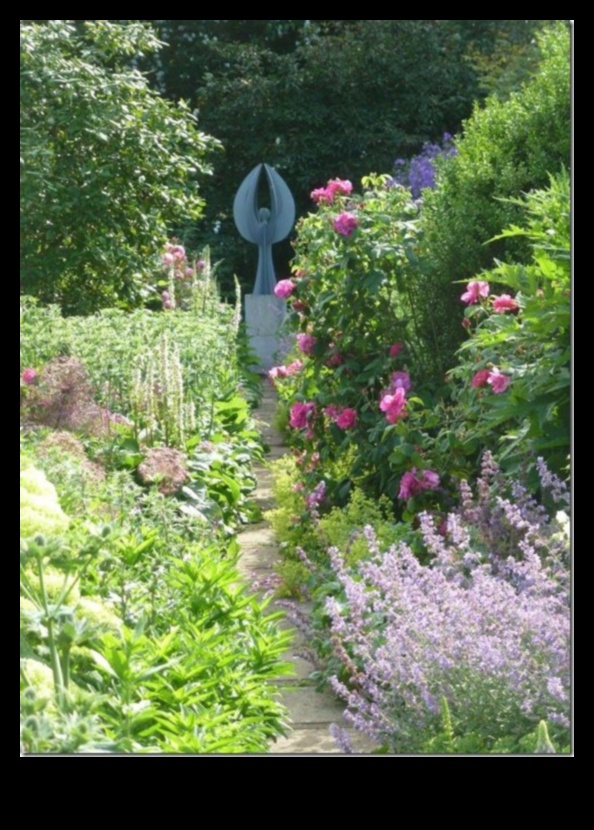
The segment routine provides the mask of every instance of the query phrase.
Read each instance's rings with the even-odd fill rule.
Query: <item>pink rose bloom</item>
[[[412,385],[410,379],[409,373],[405,371],[398,371],[392,374],[392,382],[391,386],[392,390],[395,390],[401,388],[405,391],[409,391]]]
[[[482,296],[484,298],[488,297],[489,291],[489,283],[485,281],[471,281],[467,287],[467,291],[462,294],[460,300],[468,304],[476,304]]]
[[[274,289],[274,294],[279,298],[284,299],[291,295],[295,287],[295,283],[289,279],[279,280]]]
[[[287,371],[287,367],[283,366],[277,366],[271,368],[268,372],[269,378],[274,381],[278,377],[282,378],[286,378],[288,375]]]
[[[394,424],[402,415],[406,407],[406,397],[404,388],[400,387],[395,390],[393,394],[384,394],[380,402],[380,409],[384,412],[389,423]]]
[[[404,344],[398,342],[391,345],[389,349],[389,357],[395,357],[404,349]]]
[[[519,308],[519,307],[514,298],[507,294],[503,294],[493,299],[493,310],[498,313],[503,313],[509,311],[513,311]]]
[[[336,179],[334,180],[330,180],[327,184],[327,191],[331,193],[333,197],[337,193],[347,195],[351,193],[353,189],[353,184],[348,180],[344,180]]]
[[[416,495],[422,491],[420,484],[416,476],[416,469],[412,469],[414,470],[406,472],[402,477],[400,483],[400,487],[398,495],[399,499],[407,500],[413,496]]]
[[[315,404],[311,402],[306,403],[296,403],[292,405],[290,412],[290,427],[298,429],[305,429],[308,425],[308,421],[311,416],[311,414],[315,408]]]
[[[26,368],[23,372],[21,377],[24,383],[28,385],[33,383],[36,379],[38,375],[36,371],[32,368]]]
[[[491,373],[488,369],[484,369],[476,372],[473,377],[471,381],[471,387],[477,388],[485,386],[488,382],[489,377]]]
[[[323,202],[332,203],[334,194],[333,192],[325,188],[317,188],[312,191],[310,195],[312,199],[316,204],[320,204]]]
[[[429,490],[430,489],[435,489],[439,486],[440,482],[440,477],[436,472],[429,470],[423,470],[422,477],[420,483],[423,489]]]
[[[501,394],[507,390],[511,382],[511,378],[507,375],[501,373],[499,369],[494,369],[489,374],[487,382],[491,386],[494,393],[497,394]]]
[[[425,490],[436,489],[440,483],[440,478],[438,474],[431,470],[424,470],[419,478],[415,467],[413,470],[406,473],[402,476],[400,483],[400,489],[398,494],[398,498],[403,499],[407,499],[419,494]]]
[[[357,418],[357,414],[355,410],[351,408],[345,408],[335,419],[335,424],[341,429],[346,430],[355,426]]]
[[[289,364],[284,368],[286,368],[287,376],[291,376],[295,374],[300,371],[303,366],[302,361],[296,360]]]
[[[346,212],[341,214],[335,219],[333,221],[333,228],[341,235],[346,237],[351,235],[352,233],[357,227],[359,223],[357,218],[352,214]]]
[[[169,248],[169,253],[178,261],[185,259],[186,253],[184,247],[179,245],[174,245]]]
[[[311,355],[316,342],[316,338],[309,334],[303,333],[299,333],[296,338],[298,347],[304,354]]]

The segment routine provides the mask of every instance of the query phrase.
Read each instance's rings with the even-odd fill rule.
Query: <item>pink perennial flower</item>
[[[431,470],[424,470],[419,478],[416,468],[411,469],[413,470],[405,473],[401,478],[398,498],[406,500],[421,493],[426,490],[432,490],[437,488],[440,483],[440,478],[438,474]]]
[[[384,412],[389,423],[394,424],[404,413],[406,406],[406,394],[404,388],[400,387],[394,391],[394,394],[384,394],[381,399],[380,404],[380,409]]]
[[[513,311],[520,308],[514,298],[507,294],[503,294],[493,299],[493,310],[498,313],[504,313],[509,311]]]
[[[345,430],[349,429],[355,426],[357,419],[357,414],[355,410],[351,408],[344,408],[335,419],[335,423],[340,429]]]
[[[295,288],[295,283],[289,279],[279,280],[274,289],[274,294],[279,298],[285,299],[290,296]]]
[[[352,191],[353,187],[351,181],[336,179],[328,182],[325,188],[317,188],[310,193],[312,200],[318,204],[325,202],[329,204],[332,203],[336,194],[349,195]]]
[[[471,381],[471,387],[477,388],[485,386],[488,382],[489,377],[491,373],[489,369],[484,369],[476,372],[473,377]]]
[[[326,188],[317,188],[312,191],[310,195],[312,199],[316,204],[320,204],[324,202],[331,203],[334,197],[334,193]]]
[[[315,408],[315,404],[312,401],[307,403],[296,403],[292,405],[290,412],[290,427],[297,429],[303,429],[307,427],[310,418]]]
[[[326,188],[333,196],[337,193],[345,195],[349,195],[353,191],[353,186],[351,182],[347,180],[334,179],[329,181]]]
[[[396,342],[390,346],[389,351],[389,356],[394,357],[398,355],[404,348],[404,343]]]
[[[312,335],[305,333],[299,333],[296,338],[298,347],[304,354],[311,355],[313,352],[314,347],[316,342],[316,338]]]
[[[461,301],[470,304],[474,304],[478,302],[481,297],[486,298],[489,294],[489,283],[485,281],[470,281],[467,287],[467,291],[461,295]]]
[[[23,382],[28,385],[32,384],[36,380],[38,376],[37,372],[32,368],[26,368],[23,372],[21,377]]]
[[[333,220],[333,228],[341,235],[346,237],[350,236],[357,227],[359,223],[357,217],[350,213],[346,212],[341,214]]]
[[[507,390],[511,382],[511,378],[507,375],[501,373],[499,369],[495,368],[489,374],[487,382],[491,386],[494,393],[497,394],[501,394]]]

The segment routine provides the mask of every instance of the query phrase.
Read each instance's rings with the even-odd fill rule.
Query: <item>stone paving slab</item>
[[[297,728],[285,737],[281,737],[269,747],[270,754],[285,754],[289,755],[298,754],[323,754],[342,755],[341,751],[333,737],[329,733],[328,727]],[[347,732],[355,754],[370,754],[374,745],[364,736],[348,728]]]
[[[294,673],[276,679],[274,685],[278,687],[281,699],[288,710],[292,728],[289,735],[271,744],[269,751],[274,754],[342,754],[328,730],[332,722],[347,727],[342,715],[344,707],[329,691],[322,693],[316,691],[311,675],[315,668],[312,663],[299,654],[300,649],[307,645],[307,637],[287,618],[278,621],[279,629],[293,631],[293,641],[282,658],[293,665]],[[272,425],[276,407],[276,395],[273,387],[265,386],[263,400],[256,414],[258,427],[269,448],[265,463],[255,467],[254,472],[258,483],[252,498],[263,511],[276,506],[272,495],[273,475],[268,463],[286,454],[281,437]],[[274,565],[281,560],[270,524],[264,521],[250,525],[237,536],[241,550],[237,569],[249,580],[259,579],[274,572]],[[351,731],[354,751],[367,753],[372,747],[367,738]],[[297,607],[305,614],[311,613],[312,602],[297,602]],[[268,614],[280,610],[287,613],[274,599],[267,607]]]

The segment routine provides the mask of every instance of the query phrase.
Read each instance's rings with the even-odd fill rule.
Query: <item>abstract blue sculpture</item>
[[[234,200],[233,212],[236,225],[243,238],[258,245],[259,253],[255,284],[253,291],[253,295],[268,295],[273,293],[276,282],[272,257],[272,244],[283,239],[289,234],[295,219],[295,203],[289,188],[279,174],[267,164],[259,164],[247,175],[238,190]],[[270,193],[270,209],[258,206],[258,193],[260,177],[264,169]]]

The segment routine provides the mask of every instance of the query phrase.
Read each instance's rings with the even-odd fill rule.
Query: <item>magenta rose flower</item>
[[[476,304],[482,296],[484,298],[488,297],[489,291],[489,283],[485,281],[471,281],[467,287],[467,291],[461,295],[461,301],[470,304]]]
[[[495,394],[501,394],[507,390],[511,383],[511,378],[507,375],[501,373],[499,369],[495,368],[489,374],[487,381],[488,384],[491,385],[492,389]]]
[[[395,390],[393,394],[384,394],[381,399],[380,404],[380,410],[384,412],[387,420],[390,424],[394,424],[404,413],[406,406],[406,396],[404,388],[400,387]]]
[[[291,295],[295,287],[295,283],[289,279],[279,280],[274,289],[274,294],[278,297],[284,299]]]
[[[333,220],[333,228],[341,235],[346,237],[350,236],[357,227],[359,223],[358,219],[353,214],[345,212],[341,214]]]
[[[475,388],[483,387],[487,384],[490,373],[489,369],[484,369],[476,372],[473,377],[471,381],[471,386]]]
[[[315,337],[309,334],[305,333],[299,333],[296,338],[298,347],[304,354],[311,355],[313,351],[316,341]]]
[[[344,180],[336,179],[334,180],[330,180],[327,184],[326,190],[332,194],[333,197],[337,193],[345,195],[349,195],[353,189],[353,184],[348,180]]]
[[[26,368],[23,372],[21,377],[23,382],[28,385],[32,384],[37,379],[38,375],[36,371],[32,368]]]
[[[398,498],[406,500],[421,493],[426,490],[436,489],[440,483],[440,478],[438,474],[431,470],[424,470],[419,478],[416,468],[405,473],[401,478]]]
[[[340,429],[345,430],[349,429],[355,426],[357,419],[357,414],[355,410],[351,408],[344,408],[335,419],[335,423]]]
[[[334,195],[332,191],[331,191],[326,188],[317,188],[312,191],[310,195],[312,199],[316,204],[320,204],[324,202],[331,203],[333,200]]]
[[[520,308],[514,298],[507,294],[503,294],[493,299],[493,310],[498,313],[504,313],[509,311],[513,311]]]
[[[292,405],[290,412],[290,427],[297,429],[305,429],[308,425],[308,421],[315,408],[315,404],[312,401],[307,403],[296,403]]]

